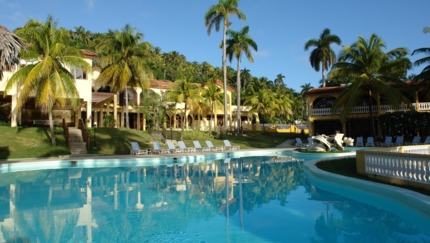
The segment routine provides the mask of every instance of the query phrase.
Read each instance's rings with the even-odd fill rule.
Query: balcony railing
[[[429,146],[425,145],[419,146],[407,146],[395,148],[391,148],[388,150],[378,150],[364,151],[365,172],[369,174],[378,175],[393,178],[422,183],[426,184],[430,184],[429,165],[430,165]]]
[[[334,112],[333,113],[331,108],[317,108],[315,109],[311,109],[311,116],[320,116],[337,115],[341,114],[343,108],[339,108]],[[391,105],[382,105],[381,104],[380,109],[382,113],[400,111],[406,111],[410,110],[409,106],[405,104],[395,107]],[[350,114],[368,114],[369,112],[369,106],[356,106],[351,109]],[[423,103],[419,103],[418,106],[420,111],[430,111],[430,102],[427,102]],[[378,110],[378,107],[376,105],[372,107],[372,110],[375,114]],[[412,108],[412,109],[416,109],[416,104],[411,104]]]

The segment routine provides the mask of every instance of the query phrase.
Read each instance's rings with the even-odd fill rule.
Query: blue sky
[[[264,77],[274,80],[279,73],[285,75],[284,83],[297,91],[301,90],[300,86],[308,82],[316,88],[321,78],[321,73],[312,69],[308,61],[310,52],[303,49],[304,43],[313,38],[318,38],[324,28],[328,28],[342,39],[342,45],[351,45],[360,35],[367,39],[374,32],[386,42],[386,51],[399,47],[405,47],[411,52],[417,48],[430,47],[430,34],[423,34],[423,28],[430,25],[430,0],[363,0],[359,1],[339,0],[240,0],[239,7],[246,15],[247,21],[243,22],[234,17],[231,20],[233,30],[239,30],[247,24],[250,29],[250,35],[258,45],[258,52],[253,54],[255,61],[251,64],[244,60],[241,65],[241,69],[248,68],[253,76]],[[144,34],[144,40],[161,48],[163,52],[177,51],[186,56],[187,61],[208,62],[214,66],[221,67],[222,51],[218,47],[222,39],[222,33],[213,30],[209,37],[204,22],[204,13],[219,0],[73,0],[0,0],[0,23],[11,30],[23,25],[30,19],[45,21],[49,13],[59,22],[59,26],[71,29],[75,26],[81,26],[93,32],[105,32],[109,29],[116,30],[130,24]],[[423,66],[413,68],[409,73],[419,73]],[[409,58],[413,61],[423,56],[415,55]],[[234,60],[230,65],[236,70],[237,64]],[[337,46],[332,46],[336,53],[341,49]]]

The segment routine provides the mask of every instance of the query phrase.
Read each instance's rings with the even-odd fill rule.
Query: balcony
[[[313,116],[326,116],[337,115],[341,114],[343,108],[339,108],[334,112],[333,113],[331,108],[318,108],[316,109],[311,109],[310,111],[310,115]],[[410,111],[409,107],[405,104],[406,105],[400,105],[400,106],[396,108],[391,105],[381,105],[380,108],[381,113],[393,112],[402,111]],[[356,106],[351,109],[350,114],[368,114],[369,112],[369,106]],[[416,104],[411,104],[413,109],[415,109],[421,111],[430,111],[430,102],[425,102],[423,103],[418,103],[418,109],[416,108]],[[378,109],[379,108],[375,105],[372,109],[373,113],[377,113]]]

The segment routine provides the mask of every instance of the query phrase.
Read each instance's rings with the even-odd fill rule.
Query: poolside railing
[[[417,145],[413,146],[403,146],[379,149],[357,151],[357,169],[358,173],[366,175],[370,177],[393,183],[416,186],[418,182],[420,187],[424,187],[430,190],[430,146],[426,145]]]

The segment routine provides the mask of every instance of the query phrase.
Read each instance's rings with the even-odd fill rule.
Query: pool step
[[[68,127],[69,132],[70,150],[71,154],[87,154],[87,148],[86,144],[83,139],[82,133],[80,129],[73,127]]]

